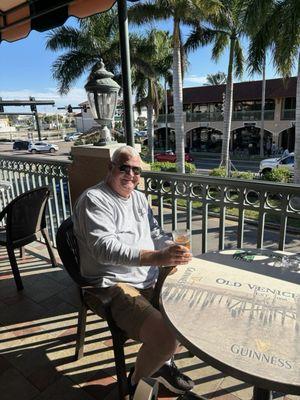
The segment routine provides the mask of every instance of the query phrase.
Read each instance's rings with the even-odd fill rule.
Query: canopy
[[[101,12],[105,11],[112,7],[116,0],[0,0],[0,40],[13,41],[20,39],[28,35],[31,30],[43,31],[57,27],[63,24],[69,16],[74,16],[82,18]]]

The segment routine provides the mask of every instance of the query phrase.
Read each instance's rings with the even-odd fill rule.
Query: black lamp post
[[[101,60],[100,64],[100,68],[91,72],[89,79],[85,87],[91,111],[95,121],[103,127],[102,131],[102,135],[99,145],[105,145],[112,141],[110,131],[107,125],[110,125],[113,119],[117,103],[118,94],[120,87],[113,79],[114,75],[105,69],[104,63]]]

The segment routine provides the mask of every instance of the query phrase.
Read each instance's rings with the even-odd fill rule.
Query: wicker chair
[[[76,359],[80,359],[83,355],[83,351],[85,334],[87,310],[90,309],[94,312],[99,315],[99,310],[101,310],[101,317],[104,316],[110,330],[112,337],[116,371],[118,383],[119,399],[123,400],[128,392],[124,351],[124,345],[127,339],[125,334],[116,324],[112,316],[110,306],[112,299],[102,290],[96,287],[98,283],[96,279],[86,279],[80,273],[80,264],[79,251],[76,238],[73,232],[73,223],[70,217],[62,223],[58,230],[56,238],[58,251],[63,264],[68,273],[78,286],[80,294],[81,304],[78,316],[78,320],[76,346],[75,355]],[[161,268],[158,281],[156,285],[152,304],[158,308],[159,293],[164,280],[172,268]],[[95,302],[90,301],[94,291],[97,293],[97,309],[94,308]]]
[[[6,246],[10,262],[16,285],[18,290],[22,290],[23,286],[17,263],[16,257],[14,251],[17,247],[21,249],[20,254],[24,254],[22,250],[24,246],[38,239],[43,235],[53,267],[57,266],[56,261],[51,245],[46,225],[45,212],[48,199],[50,195],[50,190],[46,187],[41,187],[26,192],[20,195],[10,202],[0,213],[0,221],[6,219],[6,225],[0,231],[0,245]]]

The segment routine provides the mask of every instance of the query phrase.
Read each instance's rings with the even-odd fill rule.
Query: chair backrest
[[[69,217],[61,224],[57,232],[56,239],[58,253],[65,268],[71,277],[75,282],[78,286],[82,287],[93,286],[97,286],[98,280],[93,278],[89,279],[82,276],[80,272],[80,258],[78,245],[77,240],[74,234],[73,229],[73,224],[72,217]]]
[[[13,243],[18,243],[24,245],[31,242],[36,239],[36,234],[46,227],[45,214],[47,202],[50,195],[50,191],[48,187],[41,187],[25,192],[14,199],[6,206],[4,210],[6,214],[6,222],[7,240]]]

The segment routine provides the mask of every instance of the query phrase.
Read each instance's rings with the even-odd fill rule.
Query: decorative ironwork
[[[187,227],[192,227],[193,215],[202,215],[202,252],[207,252],[208,228],[208,221],[209,215],[219,219],[219,250],[223,249],[225,244],[226,218],[237,220],[237,246],[242,248],[246,219],[246,213],[252,210],[253,222],[257,224],[257,247],[262,249],[264,242],[264,235],[266,227],[265,220],[267,215],[272,215],[276,222],[279,234],[278,249],[284,249],[287,224],[289,218],[298,220],[300,229],[300,185],[288,184],[282,184],[257,180],[250,181],[246,180],[221,178],[198,175],[185,175],[163,172],[152,172],[144,171],[143,175],[145,182],[145,194],[149,197],[153,197],[153,205],[157,204],[159,221],[163,227],[166,214],[170,212],[170,202],[172,206],[172,229],[176,229],[178,222],[177,211],[186,212],[186,220],[181,222],[186,223]],[[234,216],[227,211],[236,209]]]

